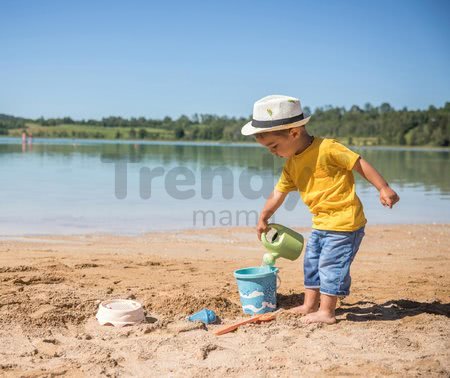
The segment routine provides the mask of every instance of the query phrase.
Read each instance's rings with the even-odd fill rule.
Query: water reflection
[[[194,170],[198,170],[204,167],[226,167],[243,169],[247,168],[257,170],[263,175],[273,174],[277,176],[283,164],[284,160],[272,156],[265,149],[255,145],[233,145],[173,144],[169,143],[159,144],[121,143],[100,143],[79,140],[62,142],[54,140],[44,143],[35,140],[32,150],[23,148],[19,138],[4,138],[0,143],[0,159],[12,154],[32,153],[34,157],[47,157],[69,161],[82,158],[98,158],[99,162],[110,162],[125,161],[131,163],[140,163],[144,166],[187,166]],[[441,150],[416,150],[384,148],[354,148],[359,153],[376,167],[388,181],[403,189],[423,188],[426,192],[438,192],[445,200],[450,192],[450,152]],[[357,177],[358,182],[362,188],[370,186],[370,184]]]
[[[285,160],[274,157],[257,144],[243,145],[105,142],[79,140],[44,140],[34,139],[32,149],[22,144],[20,139],[0,138],[0,235],[46,234],[92,232],[137,233],[157,230],[199,227],[255,225],[239,221],[238,213],[245,211],[253,223],[278,176]],[[357,189],[370,223],[448,223],[450,211],[449,151],[366,148],[357,150],[379,169],[401,196],[401,202],[392,210],[383,208],[379,203],[377,191],[357,175]],[[310,226],[312,216],[301,202],[297,193],[292,193],[276,214],[276,222],[293,226]],[[195,196],[184,200],[175,198],[167,188],[167,179],[177,166],[188,168],[193,176],[192,184],[186,184],[178,190],[195,192]],[[125,195],[121,197],[115,195],[117,186],[114,162],[129,162],[126,179],[123,187]],[[207,167],[224,167],[231,178],[225,183],[219,178],[208,184],[203,175]],[[195,223],[192,216],[199,211],[212,212],[217,222]],[[159,167],[165,174],[154,179],[149,178],[146,186],[141,172],[144,167],[151,169]],[[245,193],[240,184],[241,175],[249,171],[252,183]],[[231,220],[220,218],[224,214],[229,214]],[[225,196],[224,191],[231,192],[231,196]]]

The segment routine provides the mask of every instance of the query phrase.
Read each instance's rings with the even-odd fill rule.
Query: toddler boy
[[[307,244],[304,257],[304,275],[305,297],[304,304],[291,310],[304,314],[303,321],[307,323],[319,322],[330,324],[335,323],[335,309],[338,296],[348,296],[351,284],[350,267],[363,238],[366,221],[361,202],[355,191],[353,169],[379,190],[381,204],[390,208],[400,199],[397,193],[391,189],[383,177],[367,161],[335,140],[310,136],[304,126],[310,120],[310,116],[304,116],[299,99],[287,96],[273,95],[262,98],[254,104],[253,119],[241,129],[242,135],[255,135],[257,142],[268,148],[272,154],[287,159],[279,180],[261,212],[257,227],[257,235],[260,240],[261,233],[267,231],[268,220],[281,205],[290,191],[298,190],[303,200],[313,215],[313,229]]]

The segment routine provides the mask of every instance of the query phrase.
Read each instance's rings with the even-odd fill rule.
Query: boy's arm
[[[353,168],[355,170],[363,177],[373,185],[376,187],[380,194],[380,201],[383,206],[388,206],[390,209],[396,203],[400,200],[400,199],[396,192],[390,188],[387,182],[375,168],[362,158],[359,158],[355,164]]]
[[[270,218],[281,205],[286,197],[288,193],[286,192],[281,192],[275,189],[274,189],[267,200],[261,212],[258,222],[257,227],[257,231],[258,239],[261,240],[261,234],[267,230],[268,219]]]

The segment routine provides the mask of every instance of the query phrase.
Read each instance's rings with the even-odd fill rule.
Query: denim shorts
[[[351,283],[350,266],[359,248],[361,242],[365,234],[363,227],[353,232],[327,231],[314,229],[307,243],[304,259],[304,282],[305,288],[319,288],[321,293],[337,296],[349,296]]]

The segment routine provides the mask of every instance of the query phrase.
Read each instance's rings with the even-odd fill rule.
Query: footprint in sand
[[[101,265],[93,263],[84,263],[82,264],[77,264],[73,267],[76,269],[80,269],[93,268],[100,267]]]
[[[220,346],[214,344],[208,343],[201,347],[199,351],[198,351],[196,355],[197,359],[201,360],[205,360],[212,351],[219,350],[223,350],[223,348],[219,347]]]

